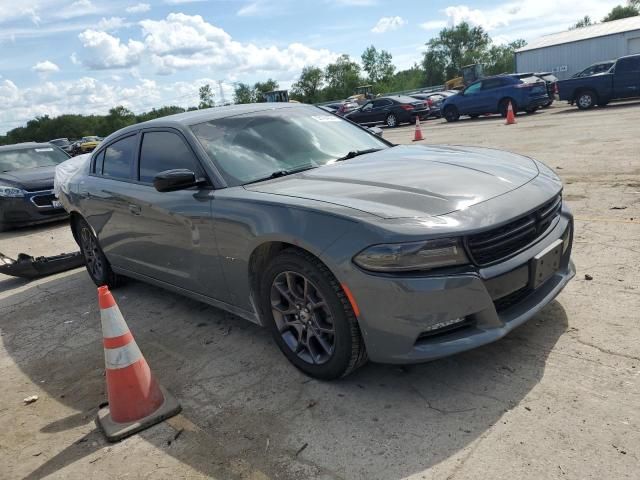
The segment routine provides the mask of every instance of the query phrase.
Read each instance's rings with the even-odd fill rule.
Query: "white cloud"
[[[224,70],[225,74],[260,71],[265,72],[279,72],[289,77],[298,73],[304,66],[313,64],[321,67],[334,60],[338,55],[325,49],[314,49],[299,43],[293,43],[285,48],[258,46],[251,43],[243,43],[233,40],[231,36],[221,28],[207,22],[199,15],[192,16],[179,13],[171,13],[163,20],[145,20],[141,22],[147,52],[151,54],[151,60],[160,74],[168,74],[178,69],[194,67],[208,67]]]
[[[93,14],[98,13],[99,9],[89,0],[76,0],[76,1],[59,10],[57,16],[64,19],[69,19]]]
[[[200,3],[205,1],[207,0],[165,0],[164,3],[170,5],[177,5],[193,3]]]
[[[103,17],[96,26],[98,30],[109,31],[115,31],[121,28],[128,26],[123,17],[112,17],[107,19]]]
[[[244,6],[237,11],[237,16],[252,16],[260,14],[263,10],[263,3],[259,1],[255,1],[248,4]]]
[[[120,41],[120,39],[112,36],[105,32],[93,30],[86,30],[78,36],[84,47],[87,55],[82,58],[82,63],[89,68],[98,70],[100,69],[123,68],[138,64],[145,47],[143,43],[133,40],[129,40],[126,44]]]
[[[58,66],[54,63],[48,60],[36,63],[31,69],[36,72],[45,74],[58,72],[60,70]]]
[[[149,11],[151,7],[150,4],[146,3],[138,3],[138,4],[130,6],[125,9],[127,13],[143,13]]]
[[[371,30],[371,32],[376,33],[383,33],[396,30],[401,27],[407,23],[402,17],[396,16],[391,17],[384,17],[380,18],[375,26]]]
[[[425,30],[440,30],[446,27],[447,27],[448,23],[446,20],[436,20],[432,21],[428,21],[420,24],[420,27]]]

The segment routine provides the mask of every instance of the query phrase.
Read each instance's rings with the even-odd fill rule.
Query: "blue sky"
[[[38,115],[69,113],[105,113],[111,106],[122,104],[137,112],[168,104],[187,106],[197,104],[197,89],[204,83],[212,83],[218,101],[232,98],[233,82],[250,83],[270,77],[277,79],[284,88],[289,87],[306,64],[325,65],[344,52],[357,59],[369,44],[390,51],[398,68],[407,68],[420,60],[425,43],[441,29],[464,21],[483,26],[497,43],[523,38],[529,40],[545,34],[563,30],[585,14],[599,20],[614,6],[624,0],[584,0],[578,4],[553,0],[470,0],[458,2],[447,0],[296,0],[0,0],[0,134]]]

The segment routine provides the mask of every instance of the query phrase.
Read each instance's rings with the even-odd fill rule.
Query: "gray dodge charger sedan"
[[[311,106],[288,104],[252,104],[201,110],[158,119],[121,129],[104,140],[73,179],[60,199],[71,215],[73,233],[85,256],[88,272],[97,285],[115,286],[121,276],[137,278],[222,308],[270,329],[279,348],[296,367],[316,378],[331,379],[346,375],[368,360],[387,363],[421,362],[467,350],[497,340],[528,319],[554,299],[576,272],[570,258],[573,233],[573,218],[562,198],[562,184],[553,171],[538,161],[523,156],[486,148],[449,146],[395,146],[348,121]]]

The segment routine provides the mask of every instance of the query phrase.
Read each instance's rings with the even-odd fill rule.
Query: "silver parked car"
[[[189,112],[127,127],[105,138],[60,198],[71,214],[73,233],[85,256],[88,272],[97,285],[116,285],[121,276],[137,278],[214,305],[269,328],[281,350],[296,367],[316,378],[333,379],[347,374],[368,360],[389,363],[421,362],[467,350],[497,340],[527,320],[555,298],[576,272],[570,260],[573,220],[562,198],[562,184],[554,172],[538,161],[515,154],[485,148],[442,146],[395,146],[356,125],[313,106],[290,104],[249,104]]]

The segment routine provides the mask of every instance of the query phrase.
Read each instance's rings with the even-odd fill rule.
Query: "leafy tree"
[[[265,94],[268,92],[279,89],[279,85],[278,82],[272,79],[269,79],[264,82],[256,82],[254,86],[254,97],[256,102],[266,102]]]
[[[304,67],[297,82],[292,85],[291,94],[291,98],[308,103],[314,103],[320,101],[320,93],[323,82],[323,70],[317,67],[309,66],[308,67]]]
[[[96,131],[97,135],[105,136],[117,130],[136,123],[136,117],[132,111],[123,106],[117,106],[110,109],[108,115],[103,118],[98,124]]]
[[[619,5],[613,8],[609,13],[602,21],[607,22],[640,15],[640,11],[639,2],[636,0],[629,2],[627,6]]]
[[[237,104],[242,104],[251,103],[255,102],[255,93],[253,88],[249,85],[243,83],[239,83],[235,86],[234,93],[234,102]]]
[[[361,83],[360,74],[360,68],[359,64],[351,60],[348,55],[343,54],[333,63],[326,66],[325,73],[325,80],[327,84],[326,91],[327,96],[333,99],[345,98],[353,94],[354,90]]]
[[[361,57],[364,70],[368,73],[368,78],[371,83],[377,83],[381,81],[388,81],[393,75],[395,71],[395,67],[392,62],[392,55],[388,52],[384,50],[379,51],[371,44],[363,53]]]
[[[491,41],[490,37],[480,26],[472,27],[465,21],[456,26],[443,29],[438,36],[432,39],[426,44],[428,48],[424,55],[423,66],[429,77],[435,79],[447,79],[459,76],[461,67],[469,64],[482,63],[487,57],[487,51]]]
[[[210,85],[206,84],[199,88],[199,96],[200,102],[198,106],[199,109],[204,109],[213,107],[215,105],[214,98],[214,94]]]
[[[595,24],[594,23],[590,16],[586,15],[582,18],[571,27],[570,26],[570,30],[581,28]]]
[[[520,39],[505,45],[492,45],[489,49],[485,62],[484,71],[486,75],[495,75],[505,73],[512,73],[515,69],[514,60],[515,50],[523,47],[526,45],[526,41]]]
[[[153,108],[150,112],[146,112],[136,116],[136,122],[142,122],[166,116],[185,112],[184,108],[176,106],[167,106],[157,109]],[[195,107],[192,108],[196,109]]]

